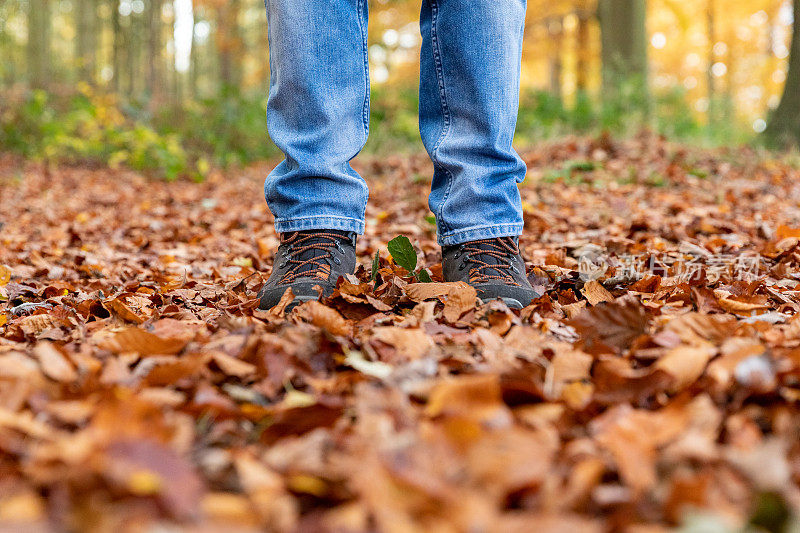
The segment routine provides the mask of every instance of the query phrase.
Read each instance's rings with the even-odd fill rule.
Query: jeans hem
[[[312,216],[289,219],[276,220],[274,224],[277,233],[282,233],[307,230],[320,230],[324,229],[339,230],[354,232],[360,235],[364,234],[365,224],[363,220],[346,217],[331,215],[322,215],[318,216]]]
[[[518,236],[522,234],[523,228],[523,223],[505,223],[485,226],[475,226],[455,231],[445,233],[438,235],[438,241],[440,245],[445,246],[454,245],[481,239],[505,237]]]

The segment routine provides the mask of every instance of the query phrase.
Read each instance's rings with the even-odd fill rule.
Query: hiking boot
[[[354,273],[356,264],[355,246],[357,237],[355,233],[336,230],[309,230],[281,234],[281,243],[276,254],[271,275],[259,293],[260,302],[259,308],[263,310],[270,309],[279,303],[287,288],[291,288],[295,298],[287,307],[287,311],[302,302],[319,299],[320,293],[314,287],[319,286],[322,290],[322,296],[329,296],[333,291],[340,276]]]
[[[518,247],[518,237],[503,237],[472,241],[457,245],[442,247],[443,260],[442,264],[444,280],[450,282],[463,281],[473,286],[483,303],[500,298],[510,308],[520,309],[528,305],[535,298],[539,296],[530,284],[526,276],[525,264]]]

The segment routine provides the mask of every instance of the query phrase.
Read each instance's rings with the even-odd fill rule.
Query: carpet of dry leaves
[[[0,528],[4,531],[154,531],[163,524],[184,531],[291,531],[658,532],[680,523],[691,510],[703,509],[732,527],[743,526],[763,493],[800,507],[800,171],[746,149],[703,151],[646,135],[627,141],[568,139],[525,153],[530,172],[523,191],[527,232],[522,241],[531,279],[545,294],[520,313],[497,302],[477,306],[470,287],[441,283],[439,254],[426,202],[431,167],[424,156],[363,160],[357,165],[372,185],[367,234],[359,241],[360,268],[325,302],[308,302],[290,314],[258,311],[256,297],[278,242],[260,192],[268,164],[212,177],[203,183],[154,181],[124,170],[44,167],[0,158],[0,399]],[[390,261],[384,245],[398,233],[410,237],[435,283],[420,285]],[[758,254],[757,272],[740,273],[734,266],[746,254]],[[376,250],[382,255],[377,280],[371,280],[370,264]],[[574,169],[553,182],[549,170]],[[648,261],[629,269],[631,257]]]

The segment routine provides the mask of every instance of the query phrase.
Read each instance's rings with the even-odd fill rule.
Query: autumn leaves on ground
[[[800,275],[800,171],[787,164],[743,149],[703,152],[647,136],[624,142],[605,138],[562,141],[524,153],[530,173],[522,187],[527,232],[522,241],[530,279],[545,294],[520,312],[496,302],[478,306],[469,287],[441,283],[438,248],[425,202],[431,168],[423,156],[363,160],[357,165],[372,185],[366,235],[359,241],[360,267],[327,301],[306,303],[290,314],[257,311],[257,295],[278,242],[260,192],[267,165],[212,176],[204,183],[156,181],[122,170],[44,167],[5,157],[0,165],[0,529],[19,531],[150,531],[160,523],[188,531],[656,531],[691,522],[698,511],[720,532],[753,522],[779,532],[787,510],[800,505],[800,320]],[[409,237],[434,283],[419,283],[391,261],[385,244],[398,234]],[[370,266],[376,251],[381,256],[375,277]]]

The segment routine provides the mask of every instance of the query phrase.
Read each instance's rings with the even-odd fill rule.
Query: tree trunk
[[[583,92],[587,91],[588,87],[590,53],[589,20],[583,12],[578,13],[578,23],[576,31],[576,84],[578,91]]]
[[[239,87],[241,83],[241,57],[243,46],[238,23],[238,17],[240,9],[240,0],[230,0],[220,6],[217,11],[218,22],[217,35],[217,46],[220,56],[220,78],[226,87]]]
[[[706,79],[707,77],[707,92],[708,108],[707,115],[709,124],[717,122],[717,104],[716,83],[712,68],[715,63],[714,46],[716,42],[716,27],[715,0],[707,0],[706,21],[708,41]]]
[[[127,26],[125,30],[126,40],[126,56],[127,64],[126,68],[128,76],[126,94],[131,98],[136,97],[137,83],[139,76],[137,61],[137,53],[139,50],[139,18],[135,13],[131,13],[127,18]]]
[[[76,18],[76,54],[78,65],[79,79],[93,85],[94,81],[96,60],[97,42],[96,13],[96,4],[94,0],[78,0],[74,13]]]
[[[147,90],[150,96],[152,104],[156,106],[163,100],[164,92],[162,51],[161,36],[162,28],[161,19],[161,15],[163,4],[163,0],[150,0],[148,15],[149,26],[148,53],[149,66],[146,72],[146,80]]]
[[[27,57],[29,73],[29,82],[31,87],[37,89],[45,89],[49,81],[50,35],[51,30],[50,4],[49,0],[28,0],[28,30]]]
[[[765,135],[769,143],[773,145],[791,145],[800,146],[800,15],[800,0],[794,0],[793,4],[794,12],[794,26],[792,34],[792,41],[788,72],[782,99],[778,107],[772,115]]]
[[[606,94],[616,94],[625,83],[639,83],[645,91],[647,80],[647,67],[646,4],[645,0],[598,0],[598,14],[601,30],[603,88]]]
[[[121,81],[123,45],[123,35],[121,23],[121,16],[119,13],[119,0],[110,0],[112,32],[112,53],[113,83],[113,90],[118,94],[121,89]]]
[[[8,13],[3,11],[0,7],[0,53],[5,59],[4,63],[0,63],[0,82],[4,89],[12,86],[15,78],[16,70],[15,44],[8,33],[7,28]]]
[[[550,77],[550,92],[561,100],[562,97],[562,86],[563,64],[562,56],[563,28],[563,20],[559,18],[555,18],[548,21],[547,25],[549,37],[550,49],[549,69]]]

